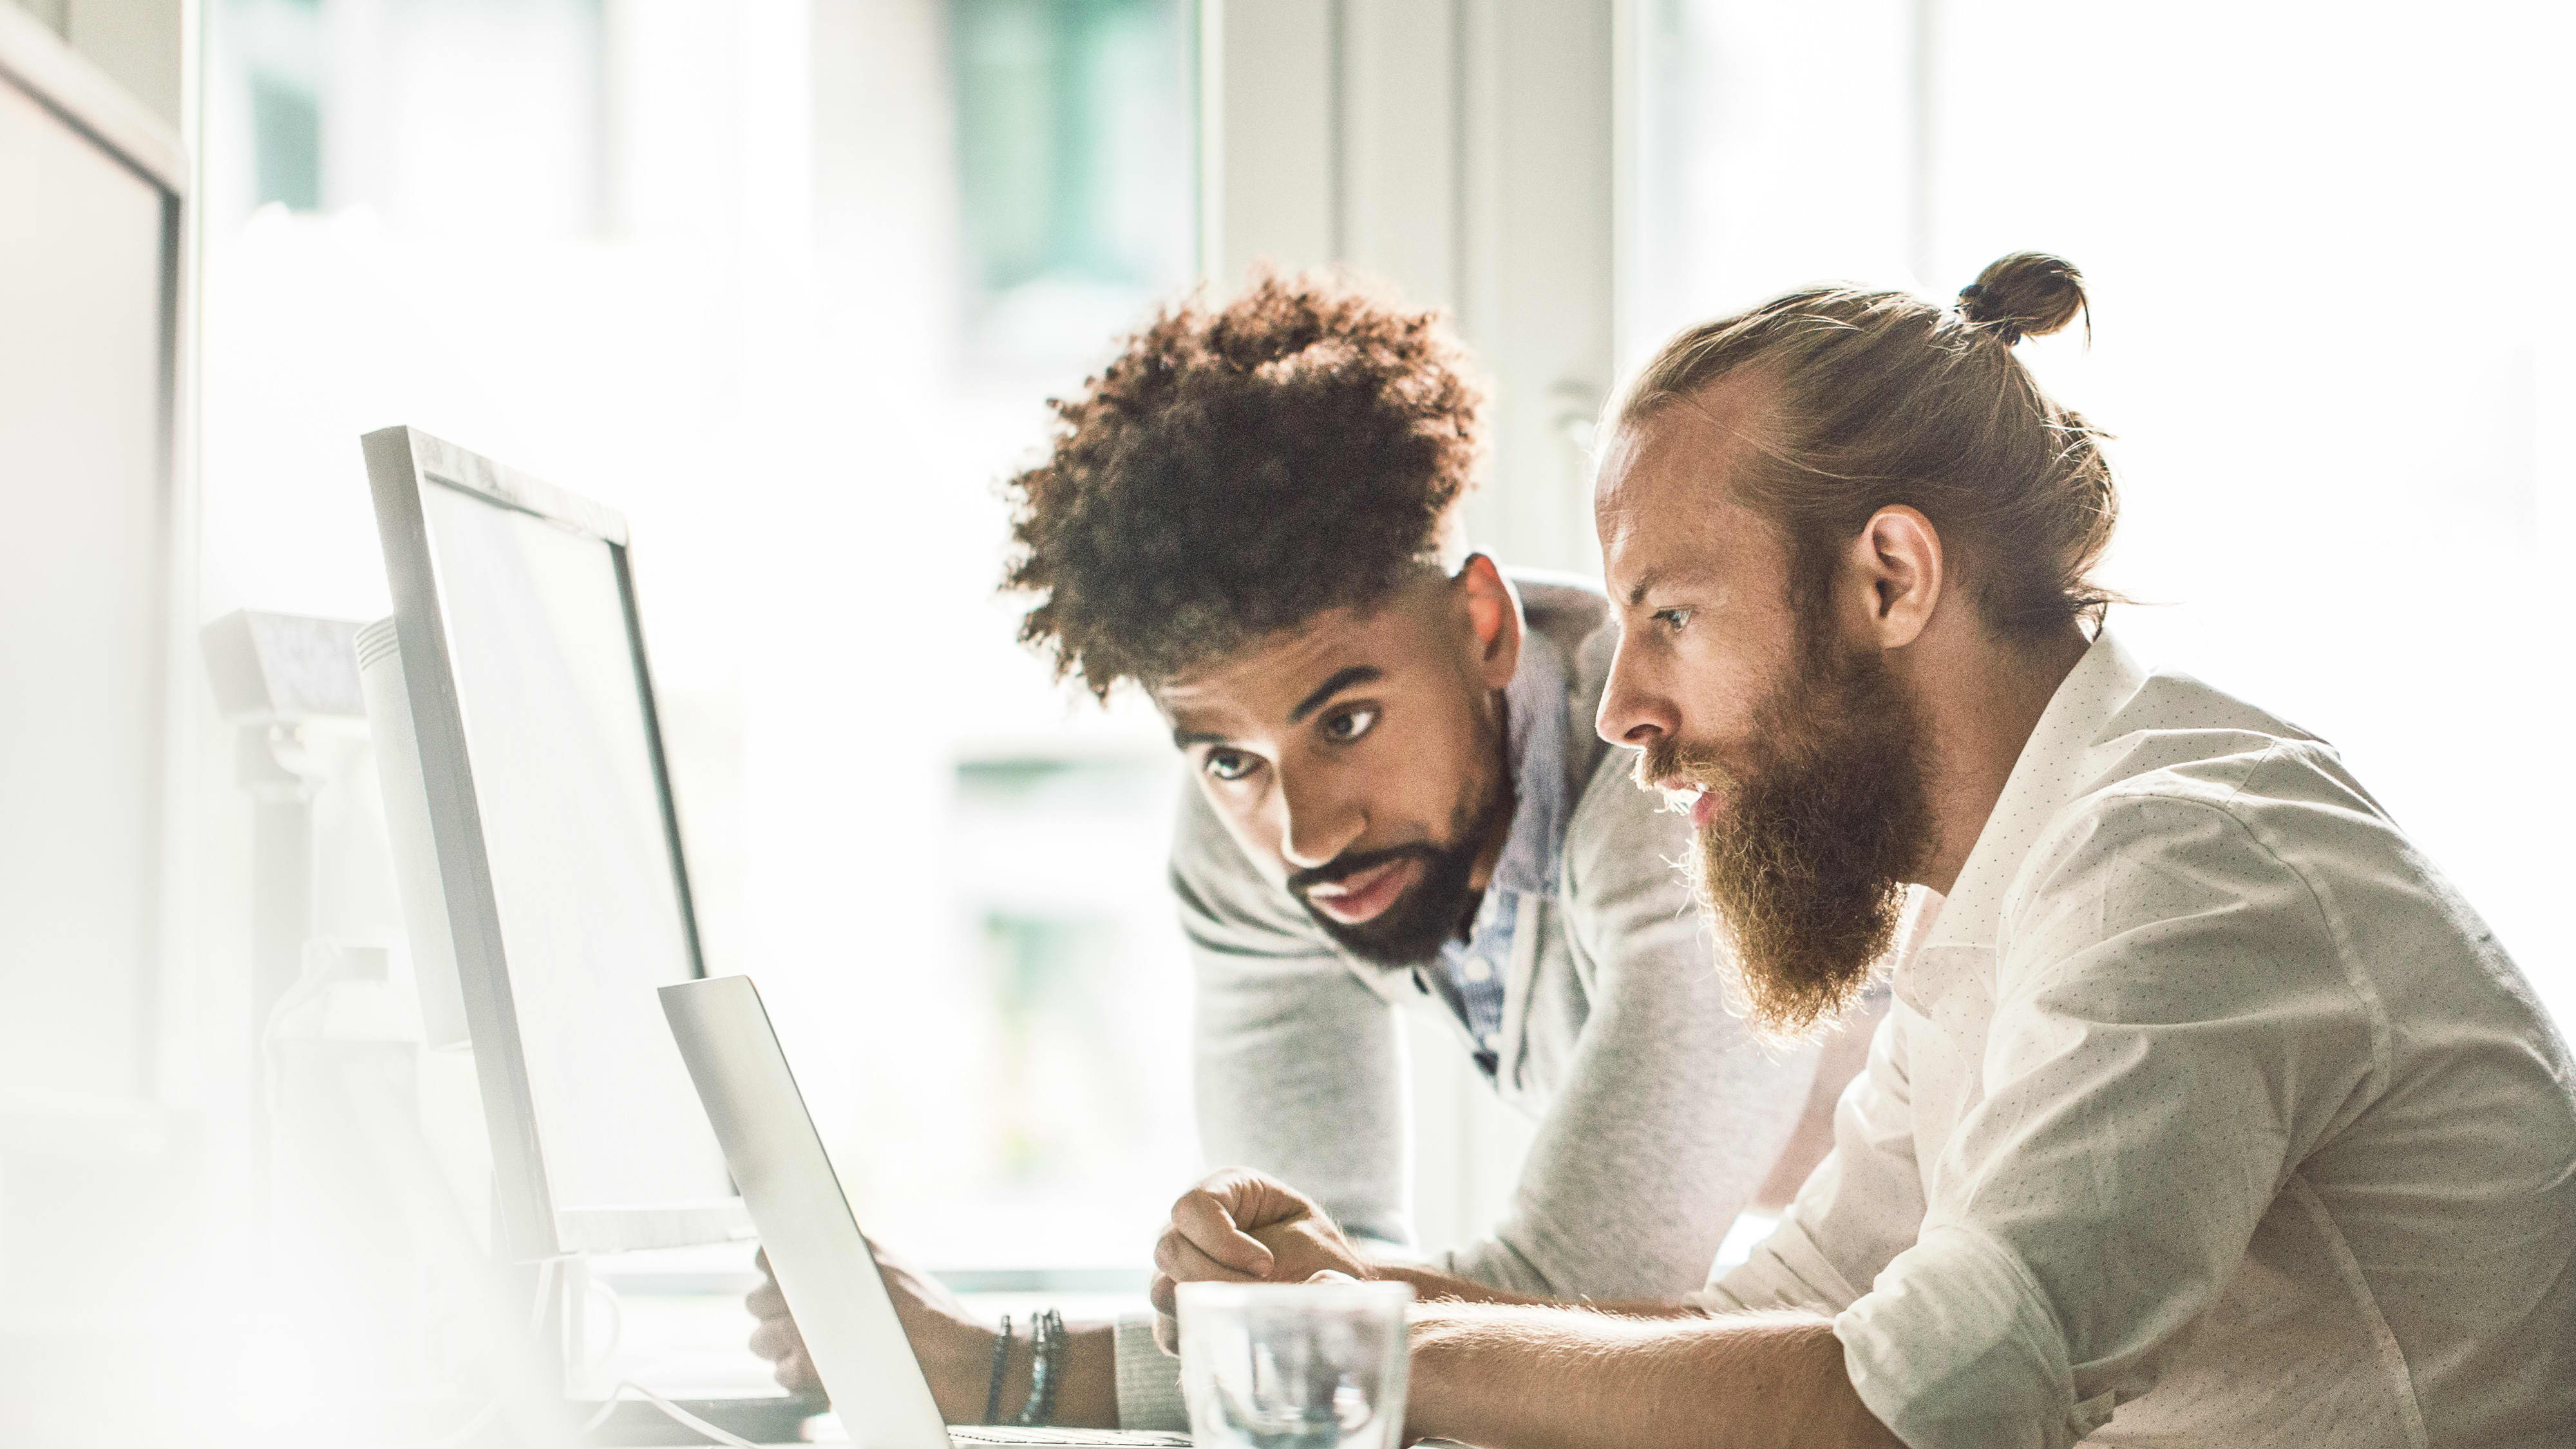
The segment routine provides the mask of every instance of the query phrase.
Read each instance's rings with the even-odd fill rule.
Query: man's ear
[[[1489,554],[1472,553],[1452,580],[1452,588],[1466,617],[1479,672],[1487,689],[1499,690],[1507,685],[1516,672],[1523,637],[1523,619],[1516,593]]]
[[[1851,546],[1847,562],[1867,589],[1862,599],[1869,636],[1878,649],[1896,649],[1914,642],[1928,625],[1944,594],[1947,581],[1943,546],[1937,531],[1925,515],[1910,506],[1892,505],[1875,512]]]

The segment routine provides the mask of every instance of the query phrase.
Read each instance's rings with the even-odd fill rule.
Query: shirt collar
[[[2105,628],[2058,687],[2021,752],[1924,943],[1926,947],[1992,944],[1996,938],[2003,897],[2043,827],[2092,775],[2086,759],[2116,716],[2145,683],[2148,674]]]
[[[1516,799],[1511,827],[1492,879],[1495,888],[1524,894],[1555,895],[1569,808],[1567,669],[1555,642],[1536,630],[1525,630],[1516,672],[1504,691],[1509,763]]]

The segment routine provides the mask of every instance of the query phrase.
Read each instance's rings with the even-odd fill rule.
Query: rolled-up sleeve
[[[2345,972],[2334,929],[2312,888],[2233,815],[2209,802],[2163,795],[2116,795],[2087,802],[2036,848],[2005,904],[1990,977],[1961,989],[1992,989],[1994,1015],[1967,1089],[1983,1091],[1923,1173],[1926,1200],[1920,1233],[1835,1320],[1853,1385],[1874,1414],[1913,1449],[2063,1449],[2105,1423],[2117,1405],[2149,1390],[2182,1331],[2209,1308],[2295,1165],[2366,1092],[2384,1041],[2372,997]]]

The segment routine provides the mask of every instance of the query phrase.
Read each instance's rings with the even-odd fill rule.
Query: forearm
[[[1579,1307],[1597,1313],[1632,1318],[1674,1318],[1699,1316],[1698,1310],[1685,1303],[1653,1301],[1615,1302],[1577,1302],[1526,1295],[1417,1265],[1372,1263],[1371,1276],[1381,1280],[1402,1281],[1413,1285],[1417,1301],[1536,1307]]]
[[[1621,1449],[1648,1443],[1663,1449],[1904,1449],[1861,1403],[1844,1373],[1841,1346],[1827,1321],[1807,1314],[1650,1319],[1590,1310],[1435,1304],[1418,1312],[1413,1332],[1407,1436],[1449,1438],[1498,1449]]]
[[[1380,1280],[1405,1282],[1413,1287],[1418,1302],[1452,1302],[1515,1305],[1540,1305],[1547,1301],[1445,1273],[1435,1269],[1411,1263],[1382,1263],[1373,1261],[1370,1265],[1370,1276]]]
[[[1052,1422],[1061,1426],[1113,1428],[1119,1426],[1114,1325],[1106,1322],[1071,1323],[1054,1356],[1056,1389]],[[933,1381],[942,1415],[951,1424],[984,1424],[990,1373],[991,1346],[999,1333],[989,1331],[982,1339],[984,1356],[979,1370],[965,1364]],[[1034,1349],[1025,1323],[1016,1323],[998,1398],[1000,1423],[1014,1422],[1027,1401],[1033,1377]]]

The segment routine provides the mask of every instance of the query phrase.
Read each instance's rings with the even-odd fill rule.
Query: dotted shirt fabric
[[[1838,1104],[1836,1150],[1752,1259],[1699,1295],[1714,1309],[1796,1305],[1835,1314],[1849,1374],[1870,1409],[1914,1449],[2115,1444],[2564,1446],[2576,1442],[2576,1078],[2566,1049],[2498,941],[2320,741],[2184,675],[2146,672],[2106,632],[2063,684],[2027,745],[1949,898],[1903,955],[1867,1070]]]

